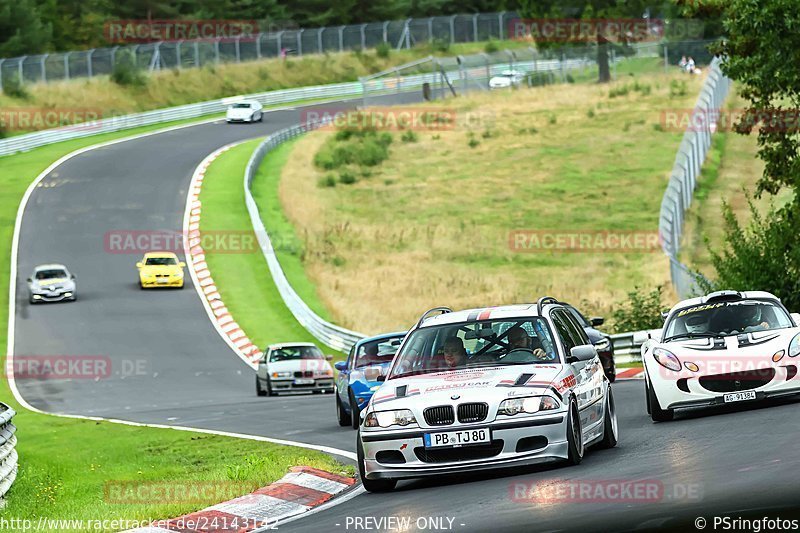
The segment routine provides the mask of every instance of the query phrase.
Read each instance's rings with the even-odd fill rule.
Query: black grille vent
[[[459,405],[457,409],[459,422],[464,423],[480,422],[486,419],[488,412],[488,404],[484,403],[465,403]]]
[[[423,447],[418,447],[414,448],[414,453],[420,461],[427,463],[439,463],[478,460],[494,457],[502,452],[504,444],[504,440],[494,440],[489,444],[461,447],[455,448],[427,449]]]
[[[305,371],[295,371],[294,373],[294,377],[297,378],[301,378],[306,377],[308,378],[313,377],[313,371],[307,371],[309,370]]]
[[[439,406],[425,409],[424,413],[424,417],[427,423],[432,426],[440,426],[453,424],[455,420],[453,406]]]
[[[775,370],[772,368],[765,368],[733,373],[708,376],[704,376],[699,379],[700,385],[707,390],[720,393],[724,393],[753,390],[764,386],[771,382],[775,375]]]

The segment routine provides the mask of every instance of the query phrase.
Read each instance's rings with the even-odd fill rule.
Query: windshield
[[[248,103],[236,103],[238,104],[234,104],[230,107],[233,109],[248,109],[252,106]]]
[[[667,325],[665,331],[664,342],[679,338],[710,337],[733,335],[750,332],[787,328],[792,326],[790,318],[782,307],[772,302],[757,300],[747,300],[745,301],[721,302],[693,306],[677,311]]]
[[[372,365],[390,363],[397,351],[404,337],[398,336],[379,340],[380,341],[367,342],[359,346],[356,356],[354,367],[359,368],[366,367]]]
[[[295,346],[293,347],[284,347],[273,350],[270,355],[270,362],[275,362],[295,360],[309,360],[324,359],[322,352],[315,346]]]
[[[45,280],[65,278],[67,277],[67,273],[61,269],[50,269],[46,270],[42,270],[37,272],[35,276],[35,280]]]
[[[552,337],[544,318],[520,318],[466,323],[424,328],[414,331],[406,341],[401,352],[396,356],[389,379],[412,375],[469,368],[560,362]]]
[[[151,257],[146,259],[145,264],[148,265],[162,266],[169,265],[176,265],[177,263],[176,259],[171,257]]]

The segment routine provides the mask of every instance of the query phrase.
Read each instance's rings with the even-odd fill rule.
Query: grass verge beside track
[[[117,424],[54,417],[24,410],[15,400],[4,380],[0,385],[0,400],[12,406],[18,413],[16,418],[20,467],[18,477],[8,496],[8,506],[1,514],[6,519],[14,518],[117,519],[141,520],[166,518],[216,503],[229,495],[180,503],[166,503],[161,499],[141,505],[107,503],[105,496],[106,482],[168,482],[179,489],[196,481],[229,481],[261,486],[281,477],[290,465],[309,465],[336,472],[344,468],[327,455],[319,452],[259,442],[170,430],[125,426]],[[0,321],[7,324],[11,241],[18,206],[26,189],[36,176],[57,159],[79,148],[191,121],[181,121],[96,136],[52,145],[28,152],[0,158]],[[0,329],[0,361],[5,369],[7,333],[5,326]]]
[[[274,283],[260,250],[256,248],[238,253],[206,252],[206,260],[222,299],[232,315],[253,342],[261,348],[274,342],[302,341],[315,342],[314,338],[294,319],[286,307]],[[282,212],[277,200],[277,188],[281,170],[291,150],[292,142],[267,155],[254,180],[253,193],[283,269],[293,287],[313,310],[326,319],[328,314],[317,298],[315,288],[307,279],[298,255],[300,242]],[[207,169],[200,197],[202,207],[201,232],[240,231],[252,231],[252,226],[244,203],[243,174],[247,163],[260,140],[244,142],[221,154]]]

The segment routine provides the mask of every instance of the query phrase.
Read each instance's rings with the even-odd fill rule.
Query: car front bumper
[[[557,461],[568,458],[567,427],[567,416],[565,411],[523,419],[425,429],[382,431],[366,431],[362,427],[360,436],[364,452],[365,474],[368,479],[402,479],[474,471]],[[491,444],[450,448],[436,448],[428,449],[424,447],[423,434],[440,432],[484,428],[491,429]]]
[[[167,278],[166,277],[167,281],[161,283],[158,279],[140,279],[141,287],[148,288],[169,288],[182,287],[184,284],[184,278]]]
[[[58,293],[52,293],[48,291],[33,291],[30,293],[30,297],[33,301],[40,302],[54,302],[75,300],[75,291],[66,291]]]
[[[270,383],[271,387],[274,392],[291,392],[314,391],[332,391],[334,388],[334,381],[332,377],[324,378],[270,378]],[[300,379],[313,379],[313,383],[296,383]]]

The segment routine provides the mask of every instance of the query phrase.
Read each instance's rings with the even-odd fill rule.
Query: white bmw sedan
[[[263,122],[263,106],[258,102],[254,100],[244,100],[230,104],[227,109],[226,116],[226,121],[229,123],[237,122],[244,123]]]
[[[369,491],[392,490],[400,479],[553,461],[580,464],[586,448],[595,444],[611,448],[617,444],[618,428],[612,392],[595,349],[566,307],[549,296],[532,305],[509,306],[451,312],[447,307],[428,311],[405,338],[382,385],[363,412],[357,440],[358,465],[363,486]]]

